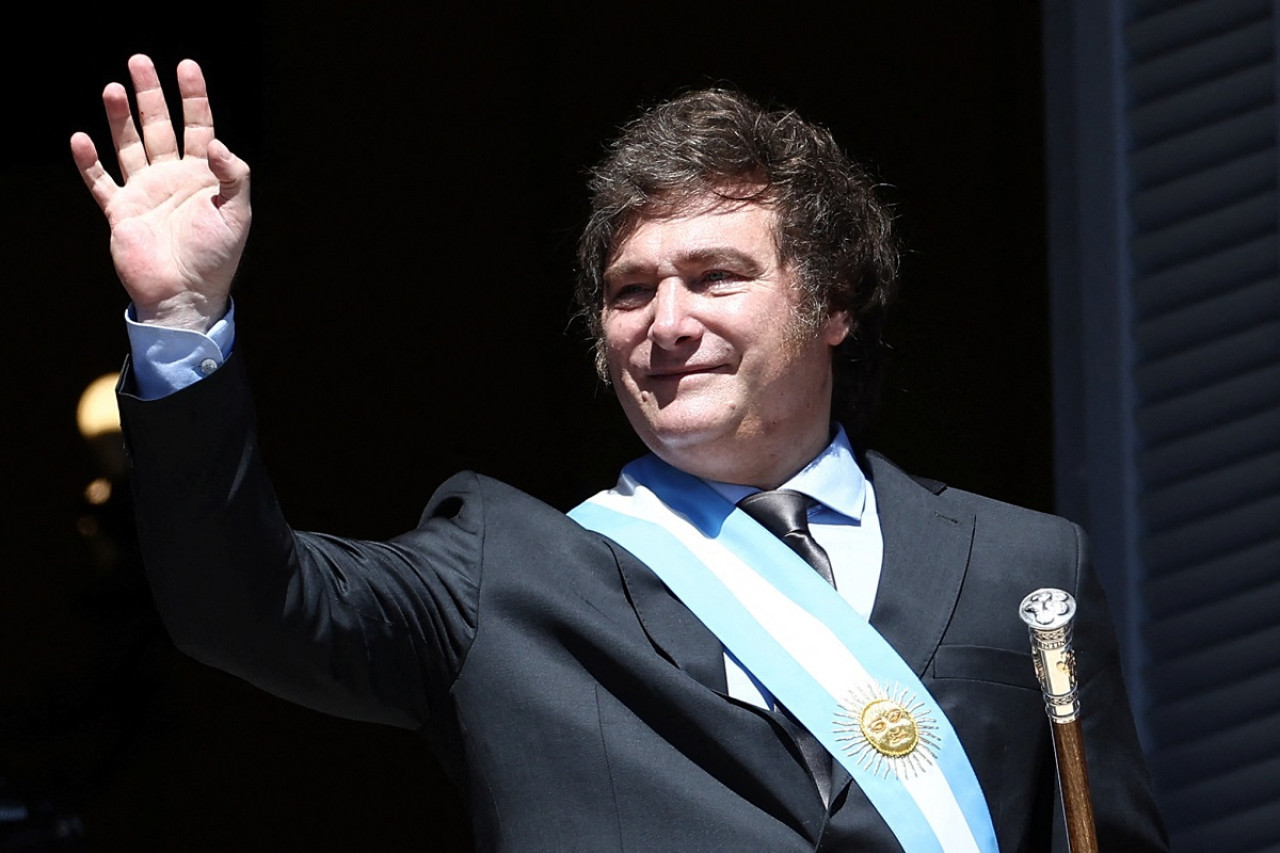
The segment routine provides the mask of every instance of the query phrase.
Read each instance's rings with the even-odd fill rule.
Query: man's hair
[[[804,297],[799,319],[811,334],[833,312],[848,311],[853,331],[834,354],[833,414],[859,433],[873,410],[883,371],[883,326],[896,283],[898,257],[889,210],[875,197],[875,185],[862,167],[843,152],[827,129],[808,122],[789,110],[766,110],[741,93],[718,88],[690,92],[651,108],[623,128],[602,161],[590,172],[591,214],[579,242],[576,300],[596,344],[596,366],[606,380],[601,313],[604,296],[603,273],[613,254],[644,218],[678,211],[683,204],[711,196],[766,205],[777,212],[776,236],[780,258],[795,274]]]

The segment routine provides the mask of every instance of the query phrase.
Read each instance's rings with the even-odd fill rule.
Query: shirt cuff
[[[166,327],[138,322],[132,305],[124,312],[133,359],[133,372],[140,399],[148,400],[159,399],[191,385],[216,371],[231,353],[235,337],[234,304],[230,304],[227,313],[212,326],[207,334],[185,329]]]

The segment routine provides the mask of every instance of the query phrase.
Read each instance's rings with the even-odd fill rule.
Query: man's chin
[[[732,431],[725,423],[713,424],[684,424],[674,427],[656,429],[650,425],[640,436],[650,451],[669,464],[693,474],[727,453],[731,455],[735,453],[732,447]]]

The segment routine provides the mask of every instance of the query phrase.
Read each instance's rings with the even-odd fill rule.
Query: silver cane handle
[[[1035,670],[1043,692],[1048,715],[1054,723],[1067,723],[1077,719],[1079,712],[1074,654],[1071,645],[1073,620],[1077,606],[1071,594],[1058,589],[1044,588],[1035,591],[1022,600],[1019,612],[1029,629]]]

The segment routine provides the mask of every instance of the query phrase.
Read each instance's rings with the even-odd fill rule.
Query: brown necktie
[[[809,529],[807,515],[809,507],[816,502],[802,493],[784,489],[758,492],[739,501],[737,506],[780,539],[807,562],[821,576],[834,587],[835,583],[828,555],[813,537]],[[832,758],[816,738],[774,699],[775,708],[783,712],[787,729],[799,747],[816,783],[824,805],[829,805],[831,784]]]

